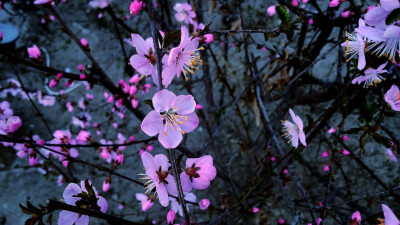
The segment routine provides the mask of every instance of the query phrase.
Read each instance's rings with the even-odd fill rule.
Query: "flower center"
[[[181,129],[180,125],[184,124],[184,122],[188,121],[188,116],[185,116],[179,115],[174,111],[179,109],[176,108],[175,109],[171,109],[168,111],[161,114],[163,115],[161,115],[164,119],[164,121],[163,121],[166,126],[165,125],[164,135],[167,136],[167,128],[170,127],[173,132],[176,128],[177,129],[183,134],[185,134],[185,132]]]
[[[193,178],[198,178],[201,176],[196,172],[198,171],[202,168],[198,167],[196,167],[195,163],[193,163],[191,167],[187,168],[185,171],[187,175],[189,175],[191,181],[193,181]]]

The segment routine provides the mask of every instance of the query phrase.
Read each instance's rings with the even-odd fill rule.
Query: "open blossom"
[[[135,197],[136,197],[137,200],[141,201],[141,206],[143,211],[146,211],[152,207],[154,203],[154,195],[147,196],[147,195],[140,193],[136,193]]]
[[[177,21],[182,22],[189,24],[193,23],[193,18],[197,17],[196,16],[196,14],[193,10],[192,12],[192,7],[190,4],[186,3],[176,3],[173,8],[176,12],[175,17]]]
[[[159,84],[157,69],[156,64],[156,59],[154,50],[153,39],[149,38],[145,40],[138,34],[131,34],[132,40],[132,45],[136,48],[137,54],[132,56],[130,59],[130,63],[133,68],[143,75],[151,75],[154,83],[158,86]]]
[[[138,14],[141,11],[142,7],[143,1],[134,0],[131,4],[129,9],[130,9],[131,16],[132,14],[133,16]]]
[[[79,197],[82,193],[86,195],[89,193],[85,186],[85,181],[81,181],[80,186],[74,183],[69,184],[64,191],[63,196],[65,203],[71,205],[75,205],[83,198]],[[58,221],[58,225],[71,225],[75,222],[75,225],[85,225],[89,224],[89,216],[84,215],[73,212],[62,210],[60,213]],[[106,200],[102,197],[97,195],[96,191],[94,190],[96,194],[97,201],[96,205],[86,205],[89,203],[83,202],[79,202],[85,205],[76,205],[83,208],[83,207],[87,209],[98,210],[105,214],[108,208],[108,204]],[[90,181],[87,182],[91,185]]]
[[[216,169],[213,165],[213,159],[210,155],[206,155],[199,158],[188,158],[186,161],[186,167],[185,171],[181,173],[180,177],[181,177],[182,186],[189,190],[193,188],[200,190],[203,190],[209,187],[211,180],[213,180],[217,174]]]
[[[195,107],[196,103],[192,95],[181,95],[177,96],[169,90],[164,89],[154,94],[152,101],[155,110],[151,111],[142,121],[141,128],[147,135],[152,136],[159,134],[158,139],[165,148],[176,148],[182,140],[182,134],[193,131],[199,125],[199,120],[195,112]]]
[[[28,53],[30,58],[36,59],[40,61],[41,59],[41,52],[39,48],[35,45],[33,45],[33,46],[27,49]]]
[[[181,206],[177,200],[176,198],[170,197],[171,203],[171,210],[172,210],[176,213],[177,213],[181,216],[183,216],[183,211]],[[188,201],[192,202],[196,202],[197,198],[193,193],[186,193],[184,197],[185,200]],[[189,210],[189,205],[192,205],[187,203],[186,205],[188,212]]]
[[[392,110],[399,111],[400,111],[400,93],[399,89],[396,85],[392,85],[392,86],[386,93],[384,97],[385,102],[389,104]]]
[[[384,70],[384,68],[387,64],[389,62],[387,62],[381,65],[376,69],[369,68],[364,71],[365,76],[360,76],[355,78],[352,80],[352,84],[361,84],[363,81],[364,83],[364,88],[375,85],[381,82],[385,79],[379,74],[386,73],[387,73],[387,70]]]
[[[400,223],[400,222],[397,217],[396,217],[392,211],[387,205],[383,204],[382,203],[382,208],[384,216],[384,224],[382,220],[381,223],[381,224],[390,225],[399,225]]]
[[[351,225],[359,225],[361,222],[361,215],[359,211],[355,211],[357,212],[354,212],[352,216]]]
[[[8,101],[4,101],[0,103],[0,120],[6,119],[8,117],[13,115],[13,112]]]
[[[49,95],[43,96],[41,91],[37,91],[38,101],[41,105],[46,106],[51,106],[55,105],[56,99],[56,97],[55,96],[51,96]]]
[[[361,36],[361,32],[349,33],[346,32],[347,39],[346,42],[342,43],[341,46],[345,46],[346,47],[345,54],[349,56],[350,57],[346,60],[348,61],[354,57],[356,55],[358,55],[358,62],[357,67],[360,71],[361,70],[365,67],[366,63],[365,54],[365,42],[362,35]],[[364,24],[365,25],[362,19],[358,20],[361,28]]]
[[[10,133],[14,133],[17,130],[22,126],[22,120],[17,116],[10,116],[3,120],[0,120],[0,134],[6,135]]]
[[[179,79],[182,71],[187,81],[188,77],[186,75],[188,71],[192,74],[194,73],[194,69],[198,70],[197,64],[202,65],[202,61],[200,58],[200,54],[195,52],[199,49],[198,47],[199,43],[199,39],[190,37],[188,30],[185,26],[181,25],[181,39],[180,43],[176,48],[172,48],[168,56],[164,56],[162,60],[165,66],[162,72],[162,83],[166,88],[171,83],[176,74]],[[204,49],[202,46],[200,49]]]
[[[146,174],[140,174],[144,177],[141,179],[147,180],[145,184],[146,186],[146,194],[150,193],[155,187],[159,200],[160,204],[165,207],[169,205],[168,193],[177,196],[177,190],[175,181],[171,174],[168,172],[168,168],[170,165],[166,156],[162,154],[155,155],[154,158],[149,152],[144,152],[141,156],[142,161],[145,168]]]
[[[299,116],[295,115],[292,109],[289,109],[289,112],[294,123],[287,121],[289,120],[282,121],[284,134],[285,137],[288,138],[293,147],[297,148],[299,140],[305,147],[306,145],[307,147],[305,134],[303,130],[303,122]]]

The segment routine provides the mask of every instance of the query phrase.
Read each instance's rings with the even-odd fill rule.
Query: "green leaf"
[[[394,23],[398,20],[400,19],[400,8],[396,8],[398,9],[395,9],[387,16],[385,21],[386,25],[390,25]]]
[[[277,14],[282,22],[282,24],[288,24],[290,20],[290,15],[289,15],[287,10],[284,6],[280,5],[275,8]]]

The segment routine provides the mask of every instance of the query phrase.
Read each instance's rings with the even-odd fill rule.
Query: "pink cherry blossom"
[[[329,129],[328,132],[330,134],[335,133],[336,132],[336,128],[333,127]]]
[[[281,224],[285,224],[285,220],[281,218],[282,219],[279,219],[278,223]]]
[[[210,200],[207,199],[203,199],[199,201],[199,206],[201,210],[203,210],[207,209],[210,205]]]
[[[10,116],[3,120],[0,120],[0,134],[6,135],[10,133],[14,133],[17,130],[22,126],[22,120],[17,116]]]
[[[324,171],[326,172],[330,170],[330,165],[326,164],[328,165],[324,165],[323,170]]]
[[[38,91],[37,95],[38,97],[38,101],[41,105],[46,106],[51,106],[55,105],[56,99],[56,97],[55,96],[51,96],[49,95],[43,96],[41,91]]]
[[[152,102],[155,109],[146,116],[142,122],[141,128],[147,135],[152,136],[159,134],[158,139],[165,148],[174,148],[178,146],[182,139],[182,134],[193,131],[199,125],[199,120],[195,112],[195,107],[196,103],[192,95],[181,95],[177,96],[169,90],[164,89],[156,93],[153,97]]]
[[[329,7],[336,7],[340,4],[340,0],[331,0],[329,3]]]
[[[30,58],[36,59],[40,61],[41,59],[41,52],[39,48],[35,45],[33,45],[33,46],[27,49],[28,53]]]
[[[107,192],[109,190],[111,182],[111,178],[110,177],[106,177],[108,178],[104,181],[102,186],[103,192]]]
[[[89,46],[88,41],[84,38],[83,37],[80,41],[82,46],[87,47]]]
[[[206,155],[199,158],[188,158],[186,161],[186,167],[185,171],[181,173],[180,178],[181,176],[182,187],[190,191],[193,188],[200,190],[203,190],[209,187],[210,183],[215,177],[217,173],[216,169],[213,165],[213,159],[210,155]]]
[[[328,157],[329,153],[330,152],[323,152],[321,155],[322,158]]]
[[[289,112],[294,123],[287,121],[289,120],[283,121],[282,120],[284,134],[286,138],[288,138],[291,143],[293,147],[297,148],[298,147],[298,143],[299,139],[300,141],[305,147],[306,145],[307,147],[305,134],[303,130],[303,122],[299,116],[295,115],[292,109],[289,109]]]
[[[181,216],[183,216],[183,211],[181,206],[178,201],[174,198],[170,197],[171,205],[171,210],[172,210],[176,213],[177,213]],[[191,202],[196,202],[197,198],[193,193],[186,193],[184,197],[185,200]],[[188,212],[189,210],[189,205],[192,205],[187,203],[186,205]]]
[[[389,105],[391,109],[396,111],[400,111],[400,93],[399,89],[396,85],[392,85],[390,89],[385,93],[384,99],[387,104],[389,104]]]
[[[171,83],[176,74],[177,78],[179,78],[182,72],[187,80],[188,78],[186,75],[188,71],[192,74],[194,73],[194,69],[198,69],[197,64],[202,64],[199,53],[195,53],[198,49],[199,42],[199,38],[195,38],[189,37],[189,33],[187,28],[182,25],[181,28],[181,40],[179,46],[172,48],[168,56],[164,56],[162,60],[165,66],[162,72],[162,83],[166,88]],[[203,49],[202,46],[200,49]]]
[[[146,211],[152,207],[154,203],[154,196],[152,195],[148,197],[147,195],[140,193],[136,193],[136,195],[135,196],[137,200],[141,201],[142,210],[145,211]]]
[[[186,3],[176,3],[173,8],[176,12],[175,16],[176,20],[180,22],[184,22],[188,24],[192,24],[193,22],[193,18],[197,17],[196,16],[196,14],[193,10],[192,12],[192,7],[190,4]]]
[[[349,137],[345,135],[345,136],[342,137],[343,142],[344,141],[346,141],[350,138]]]
[[[165,207],[168,206],[169,202],[168,197],[168,193],[177,196],[177,190],[175,181],[171,174],[167,171],[170,164],[168,163],[168,159],[165,155],[161,154],[156,155],[153,157],[149,152],[144,152],[141,156],[142,161],[145,168],[146,174],[141,175],[145,177],[143,179],[147,180],[146,185],[146,193],[150,193],[155,187],[159,200],[160,204]]]
[[[348,150],[344,149],[341,150],[341,151],[343,155],[350,155],[351,154]]]
[[[365,76],[360,76],[352,80],[352,84],[356,84],[354,83],[361,84],[363,81],[364,83],[364,88],[369,87],[367,86],[372,86],[376,85],[384,80],[384,78],[379,74],[386,73],[387,73],[387,70],[384,70],[384,68],[387,64],[389,62],[387,62],[381,65],[376,69],[369,68],[364,71]]]
[[[252,210],[253,213],[258,213],[260,211],[259,208],[255,207],[253,207]]]
[[[52,3],[52,0],[35,0],[34,3],[35,4],[37,5],[42,4]]]
[[[175,217],[175,213],[171,208],[167,214],[167,215],[166,219],[168,224],[174,224]]]
[[[138,34],[131,34],[132,40],[132,45],[136,48],[137,54],[133,55],[130,59],[130,63],[133,68],[143,75],[151,75],[154,83],[158,86],[159,85],[157,69],[156,64],[156,59],[154,50],[153,39],[149,38],[145,40]],[[130,81],[132,83],[137,80],[132,80],[133,76]]]
[[[65,189],[63,194],[63,198],[66,204],[73,205],[75,205],[76,202],[82,198],[77,196],[81,193],[88,193],[88,192],[85,186],[85,181],[81,181],[80,186],[74,183],[70,183]],[[64,210],[63,209],[60,213],[58,221],[58,225],[71,225],[75,222],[75,225],[87,225],[89,222],[89,218],[88,216]],[[108,204],[106,200],[102,197],[101,196],[97,196],[97,205],[102,213],[106,212],[108,208]],[[91,184],[90,180],[88,184]]]
[[[382,203],[382,208],[384,215],[385,220],[384,224],[387,225],[399,225],[400,223],[399,219],[396,217],[392,211],[387,205],[383,204]]]
[[[129,7],[131,15],[134,16],[138,14],[140,12],[142,8],[143,1],[134,0],[130,5],[130,9]]]

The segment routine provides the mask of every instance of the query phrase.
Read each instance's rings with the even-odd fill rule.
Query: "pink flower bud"
[[[59,83],[54,79],[52,79],[49,84],[50,89],[51,88],[57,85]]]
[[[295,7],[299,6],[298,5],[298,1],[296,0],[292,0],[292,5]]]
[[[275,157],[272,156],[270,159],[272,160],[270,161],[275,161],[276,160]]]
[[[37,158],[33,156],[29,156],[29,162],[30,166],[32,166],[36,165],[37,161]]]
[[[346,11],[342,13],[341,12],[341,16],[345,18],[349,17],[351,14],[351,12],[350,11]]]
[[[323,152],[321,155],[322,158],[328,157],[329,153],[327,152]]]
[[[129,83],[132,83],[130,84],[135,83],[139,82],[140,78],[141,77],[137,74],[136,74],[133,76],[132,77],[129,81]]]
[[[110,184],[106,179],[103,183],[102,187],[103,191],[103,192],[107,192],[108,191],[110,187]]]
[[[267,9],[267,12],[269,16],[273,16],[276,12],[276,8],[275,10],[276,6],[272,5],[273,6],[269,6]]]
[[[134,136],[130,136],[129,139],[131,142],[135,141],[135,137]]]
[[[112,103],[114,101],[114,97],[112,96],[110,96],[107,100],[108,103]]]
[[[68,167],[68,165],[69,161],[65,160],[63,161],[62,162],[62,163],[64,167]]]
[[[308,24],[312,25],[313,23],[313,19],[310,18],[308,21]]]
[[[84,66],[80,64],[79,63],[78,67],[81,72],[84,70]]]
[[[168,224],[174,224],[175,216],[175,212],[171,209],[167,214],[167,215],[166,219]]]
[[[350,152],[348,150],[344,149],[342,151],[343,156],[344,155],[350,155]]]
[[[41,139],[37,141],[36,140],[36,144],[42,146],[45,144],[45,141]]]
[[[349,137],[345,135],[345,136],[342,137],[343,142],[344,141],[346,141],[350,138]]]
[[[137,88],[136,85],[132,85],[129,90],[129,95],[133,95],[137,92]]]
[[[84,74],[80,74],[80,79],[82,80],[86,79],[86,75]]]
[[[137,99],[133,99],[131,100],[132,106],[133,108],[137,108],[138,104],[138,100]]]
[[[34,59],[41,60],[41,52],[39,48],[35,45],[33,45],[33,46],[27,49],[29,56],[29,57]]]
[[[81,42],[81,45],[87,48],[88,48],[88,41],[84,38],[82,38],[80,42]]]
[[[287,175],[288,171],[288,169],[284,169],[283,172],[284,175]]]
[[[214,39],[213,34],[207,34],[203,35],[203,36],[205,40],[204,39],[205,44],[208,44],[214,41]]]
[[[334,133],[335,131],[336,133],[336,128],[333,127],[329,129],[328,132],[330,134]]]
[[[65,84],[66,87],[70,87],[72,85],[73,81],[74,80],[68,80]]]
[[[324,170],[325,172],[330,170],[330,166],[329,165],[325,165],[323,168],[323,172]]]
[[[253,207],[252,210],[253,213],[258,213],[259,212],[259,208],[255,207]]]
[[[0,32],[0,44],[2,42],[3,38],[3,34],[4,33]]]
[[[116,101],[116,105],[119,109],[122,105],[123,101],[123,99],[118,99],[117,103]]]
[[[279,219],[278,223],[281,224],[285,224],[285,220],[283,219]]]
[[[302,1],[304,4],[308,3],[308,0],[304,0]]]
[[[210,201],[207,199],[203,199],[199,202],[199,206],[201,210],[204,210],[208,208],[210,204]]]
[[[153,146],[152,145],[148,145],[147,148],[148,151],[153,151]]]
[[[57,79],[61,79],[63,77],[62,73],[58,73],[56,76]]]
[[[261,51],[262,50],[264,52],[268,51],[267,50],[266,47],[262,47]]]
[[[352,218],[351,224],[359,225],[361,222],[361,215],[359,211],[357,211],[353,213]]]
[[[53,21],[55,20],[55,16],[53,15],[49,15],[49,19]]]
[[[141,1],[135,0],[131,3],[130,8],[130,12],[132,16],[133,14],[133,16],[138,14],[141,11],[143,2]]]
[[[123,154],[118,154],[116,158],[116,162],[121,165],[123,163],[124,159],[124,158]]]
[[[198,109],[203,109],[203,106],[200,104],[196,104],[195,108]]]

